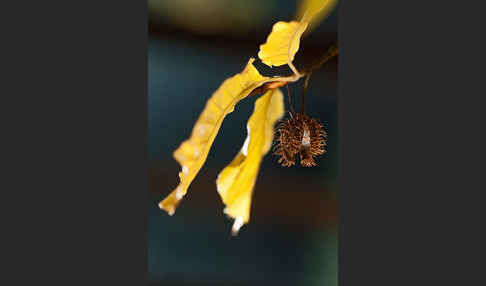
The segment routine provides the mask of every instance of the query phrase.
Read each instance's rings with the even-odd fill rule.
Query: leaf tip
[[[161,201],[158,205],[160,209],[165,211],[169,214],[168,215],[172,216],[175,212],[175,207],[172,205],[166,205],[165,206],[164,201]]]
[[[244,223],[243,217],[240,216],[236,217],[236,218],[232,227],[232,236],[234,236],[238,235],[240,229],[243,225]]]
[[[174,214],[177,207],[180,202],[184,196],[185,192],[182,186],[180,185],[163,200],[162,200],[158,205],[160,209],[165,211],[171,216]]]

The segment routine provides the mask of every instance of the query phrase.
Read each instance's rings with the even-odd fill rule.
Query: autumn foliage
[[[265,43],[260,46],[258,56],[263,63],[269,66],[279,66],[287,64],[294,73],[290,76],[267,77],[260,74],[253,64],[254,59],[250,58],[243,71],[224,81],[208,100],[204,109],[195,124],[190,137],[181,144],[174,152],[174,157],[181,166],[179,174],[180,183],[166,198],[159,203],[159,207],[172,215],[206,160],[212,145],[225,117],[234,110],[237,103],[251,95],[265,92],[262,96],[256,100],[254,110],[247,123],[247,137],[240,151],[229,165],[220,172],[216,181],[217,190],[225,206],[224,213],[235,220],[232,231],[235,235],[242,225],[249,222],[252,195],[262,158],[271,150],[273,139],[275,135],[275,124],[284,116],[284,96],[278,87],[298,80],[305,75],[299,72],[292,63],[299,48],[301,36],[315,17],[322,17],[323,11],[328,11],[336,1],[313,0],[305,2],[305,11],[299,21],[284,22],[280,21],[275,24]],[[323,153],[323,141],[310,142],[308,152],[298,149],[294,155],[302,151],[301,158],[310,165],[314,164],[313,158],[306,155],[317,155]],[[322,137],[326,135],[320,131],[316,131],[315,136]],[[308,118],[308,123],[315,123]],[[286,162],[293,162],[287,157]]]

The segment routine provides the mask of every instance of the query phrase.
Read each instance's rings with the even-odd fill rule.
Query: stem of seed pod
[[[291,99],[290,92],[288,84],[285,86],[287,87],[288,97],[289,107],[292,113],[295,113],[292,103]]]
[[[302,98],[301,107],[301,113],[304,114],[305,114],[305,96],[309,80],[312,73],[313,72],[308,72],[306,75],[306,77],[303,88],[302,93],[301,100]]]

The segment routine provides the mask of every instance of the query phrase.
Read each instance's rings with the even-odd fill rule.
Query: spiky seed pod
[[[311,167],[316,165],[314,157],[325,153],[324,145],[326,145],[325,140],[327,135],[321,124],[314,119],[310,119],[307,115],[300,113],[290,114],[290,118],[284,121],[278,126],[277,130],[279,133],[276,140],[275,155],[281,156],[278,162],[287,167],[294,165],[296,160],[296,155],[299,154],[300,156],[301,165],[307,167]]]
[[[274,149],[276,155],[281,156],[278,161],[278,163],[283,165],[283,166],[287,167],[291,166],[295,164],[295,156],[298,152],[299,148],[295,143],[295,140],[291,139],[296,135],[294,135],[295,129],[291,128],[295,123],[292,113],[290,118],[280,123],[277,129],[279,134],[276,140],[276,145]]]
[[[302,139],[302,143],[301,148],[299,152],[302,166],[311,167],[316,165],[314,157],[326,153],[324,148],[326,144],[325,141],[327,135],[323,128],[321,124],[314,119],[310,119],[308,116],[304,115],[304,133]]]

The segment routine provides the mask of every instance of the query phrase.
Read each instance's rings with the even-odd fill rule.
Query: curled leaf
[[[253,65],[254,59],[250,59],[245,68],[242,72],[224,81],[207,102],[205,107],[194,126],[190,138],[183,142],[175,151],[173,155],[181,166],[181,170],[179,173],[180,182],[176,189],[171,192],[164,200],[159,203],[159,207],[167,211],[169,215],[173,214],[178,204],[187,192],[187,190],[204,163],[214,140],[226,115],[232,112],[237,103],[248,96],[257,88],[268,82],[274,85],[279,82],[288,82],[297,80],[301,77],[296,76],[284,77],[266,77],[261,75]]]
[[[216,90],[208,101],[202,113],[199,117],[193,128],[190,138],[183,142],[175,151],[173,155],[180,165],[182,169],[179,173],[180,183],[175,190],[170,193],[164,200],[159,203],[159,208],[166,210],[171,216],[175,211],[177,205],[186,193],[189,186],[197,174],[207,158],[209,151],[225,117],[234,110],[235,105],[249,94],[256,88],[265,83],[268,78],[261,75],[253,65],[254,59],[250,59],[244,70],[240,73],[224,81],[222,85]]]
[[[300,21],[294,21],[288,22],[280,21],[274,24],[271,32],[267,38],[267,40],[264,44],[260,45],[260,49],[258,55],[262,62],[271,67],[274,66],[279,66],[287,64],[297,76],[299,73],[292,63],[296,54],[299,49],[300,39],[313,17],[325,7],[325,4],[329,1],[322,0],[318,2],[316,1],[307,6],[308,9],[305,13]]]
[[[274,89],[268,91],[262,96],[256,100],[254,111],[247,124],[247,130],[248,134],[241,150],[227,167],[218,175],[217,184],[217,189],[226,207],[224,211],[227,215],[235,219],[232,231],[235,235],[242,225],[249,222],[251,201],[252,193],[258,174],[259,167],[263,156],[270,150],[274,135],[274,124],[284,115],[284,105],[282,92],[278,89]]]

